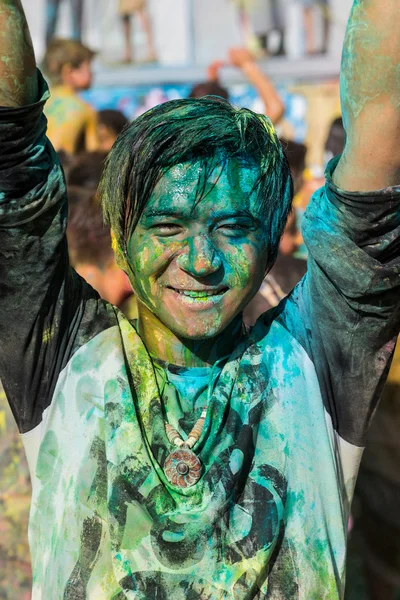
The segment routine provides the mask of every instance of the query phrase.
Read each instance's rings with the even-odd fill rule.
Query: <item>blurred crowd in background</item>
[[[136,316],[135,299],[127,277],[116,265],[110,231],[103,223],[97,189],[104,161],[118,135],[129,123],[133,116],[130,111],[117,110],[111,99],[108,107],[103,96],[101,110],[97,110],[96,86],[92,87],[95,52],[81,41],[82,23],[82,0],[71,0],[73,20],[71,39],[55,38],[60,0],[48,0],[46,8],[46,52],[41,65],[52,92],[45,111],[48,121],[48,135],[58,154],[64,169],[69,195],[69,223],[67,231],[71,264],[106,300],[119,307],[133,320]],[[240,71],[241,78],[252,90],[256,108],[268,115],[276,127],[291,166],[295,187],[294,209],[282,239],[278,260],[243,316],[249,328],[262,313],[278,304],[293,288],[307,271],[307,252],[301,237],[301,219],[312,194],[324,184],[324,168],[328,161],[342,152],[345,142],[345,133],[341,116],[337,81],[325,81],[308,86],[304,84],[296,87],[297,97],[306,98],[307,110],[300,116],[302,137],[288,117],[290,94],[281,92],[256,61],[260,54],[281,55],[285,53],[285,24],[280,2],[276,0],[269,1],[272,26],[263,33],[257,32],[250,18],[249,1],[232,0],[236,5],[243,31],[243,47],[235,47],[208,66],[206,79],[185,87],[188,96],[198,98],[212,94],[237,103],[238,97],[223,85],[221,74],[227,65]],[[400,586],[400,353],[395,358],[383,398],[374,420],[360,473],[349,529],[349,544],[347,600],[395,600]],[[0,383],[0,600],[29,600],[31,586],[27,526],[30,500],[29,474],[18,433]],[[133,19],[138,19],[144,33],[147,62],[157,62],[157,51],[145,0],[120,0],[119,7],[124,44],[122,62],[131,64],[135,55],[131,28]],[[317,2],[321,17],[320,46],[316,45],[311,1],[303,1],[303,20],[298,24],[305,29],[306,54],[326,53],[329,37],[329,2]],[[148,91],[139,113],[171,97],[159,92],[159,85]],[[129,84],[134,95],[135,78],[133,69]]]

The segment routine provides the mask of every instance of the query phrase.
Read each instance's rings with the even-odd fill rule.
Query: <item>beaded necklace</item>
[[[164,472],[169,482],[177,487],[182,488],[190,487],[196,483],[200,479],[202,467],[200,460],[191,449],[199,439],[203,430],[208,407],[205,407],[200,417],[190,432],[187,440],[185,442],[181,436],[169,423],[165,423],[165,428],[168,439],[172,445],[178,448],[170,453],[166,459],[164,465]]]
[[[207,405],[202,410],[201,415],[189,433],[185,441],[178,431],[164,418],[164,426],[166,435],[170,444],[175,447],[168,455],[163,466],[163,470],[168,481],[177,488],[188,488],[196,484],[202,475],[203,466],[199,458],[192,449],[194,445],[198,442],[202,435],[207,415]],[[153,366],[159,388],[160,396],[162,396],[166,382],[174,388],[179,397],[179,392],[174,384],[170,379],[168,375],[168,368],[165,362],[153,357],[152,358]],[[209,384],[208,389],[208,406],[213,389],[213,377],[212,373],[217,369],[222,369],[222,365],[229,356],[226,356],[219,359],[210,370]]]
[[[165,474],[169,482],[176,487],[181,488],[187,488],[192,486],[199,481],[202,474],[202,463],[198,457],[192,449],[201,436],[203,431],[207,413],[207,405],[202,410],[200,417],[195,424],[188,435],[185,441],[178,431],[164,418],[164,425],[167,438],[169,442],[174,448],[169,454],[165,460],[163,468]],[[160,395],[163,395],[164,386],[167,382],[179,394],[175,386],[168,376],[168,368],[158,360],[153,358],[153,364],[156,374],[160,377],[163,373],[162,380],[157,377],[158,383],[160,390]]]

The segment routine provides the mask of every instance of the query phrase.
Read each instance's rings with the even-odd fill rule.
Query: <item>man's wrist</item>
[[[35,102],[37,97],[37,81],[35,57],[32,43],[21,0],[0,0],[0,29],[4,32],[0,41],[0,47],[3,60],[0,66],[0,105],[12,107],[21,106]]]

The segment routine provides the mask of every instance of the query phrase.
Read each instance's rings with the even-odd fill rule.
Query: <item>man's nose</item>
[[[177,263],[180,268],[194,276],[203,277],[218,271],[222,267],[222,262],[218,252],[215,248],[210,239],[205,234],[190,238],[182,252],[177,259]]]

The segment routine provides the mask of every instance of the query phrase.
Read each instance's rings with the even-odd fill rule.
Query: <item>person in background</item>
[[[93,151],[98,148],[97,127],[97,118],[96,111],[79,97],[78,92],[89,89],[92,82],[92,70],[91,65],[95,53],[79,41],[68,39],[54,39],[49,45],[46,51],[43,62],[43,69],[50,81],[51,89],[51,96],[46,106],[46,116],[48,120],[48,136],[57,151],[61,150],[73,154],[83,150]]]
[[[99,294],[106,301],[128,312],[127,316],[131,319],[137,316],[136,307],[131,286],[128,277],[117,265],[112,243],[110,228],[104,224],[101,207],[96,198],[96,194],[91,190],[70,186],[68,190],[69,196],[69,218],[67,230],[67,236],[69,252],[70,264]]]
[[[141,24],[141,26],[146,36],[147,46],[147,53],[146,62],[155,62],[157,59],[151,23],[146,0],[119,0],[119,11],[122,21],[124,36],[124,50],[123,61],[127,63],[133,62],[134,58],[132,39],[132,20],[134,16],[137,16]]]
[[[128,123],[128,120],[121,111],[109,109],[99,110],[97,115],[98,121],[97,132],[99,144],[99,150],[106,152],[110,151],[117,137]]]
[[[208,81],[197,84],[192,88],[189,98],[200,98],[207,95],[214,95],[219,96],[225,99],[229,99],[229,92],[220,84],[219,77],[221,68],[228,65],[234,66],[240,69],[247,80],[253,85],[264,104],[265,109],[265,113],[271,120],[274,125],[277,124],[284,114],[284,105],[272,82],[257,64],[252,53],[248,50],[244,48],[233,48],[229,50],[228,58],[228,62],[217,60],[210,65],[208,71]]]
[[[306,273],[308,263],[302,258],[296,258],[295,253],[303,239],[298,229],[296,212],[292,211],[288,219],[287,225],[282,236],[277,259],[271,270],[266,276],[256,296],[247,306],[244,311],[244,321],[247,326],[253,326],[258,318],[268,310],[278,305],[281,300],[289,294]],[[304,184],[303,175],[305,169],[307,149],[305,145],[281,138],[281,142],[289,162],[294,185],[294,198],[298,193]]]
[[[55,35],[59,13],[59,10],[62,0],[46,0],[46,45],[49,45]],[[71,38],[80,41],[82,36],[83,10],[84,4],[83,0],[70,0],[71,15],[72,29]]]
[[[117,266],[112,244],[110,229],[104,225],[101,209],[97,197],[97,190],[107,152],[93,152],[78,155],[72,158],[67,169],[66,180],[69,196],[69,219],[67,233],[70,263],[81,276],[85,278],[96,291],[107,301],[119,307],[129,319],[134,319],[137,315],[136,301],[129,281],[125,273]],[[114,128],[122,124],[122,119],[114,119]],[[118,111],[108,111],[119,115]]]

